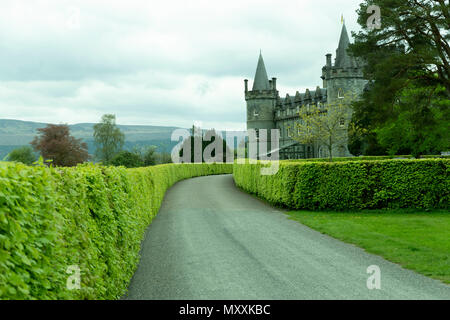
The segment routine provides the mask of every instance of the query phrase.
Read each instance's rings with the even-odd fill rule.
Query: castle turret
[[[363,67],[358,60],[351,56],[348,51],[350,42],[346,27],[344,22],[341,32],[334,65],[331,64],[332,54],[326,54],[326,64],[322,69],[322,77],[327,94],[327,100],[328,108],[335,106],[340,102],[349,103],[361,95],[367,82],[363,77]],[[347,127],[351,117],[351,112],[349,112],[346,119],[342,117],[342,132],[336,134],[336,138],[340,141],[337,145],[333,147],[333,156],[350,156],[347,145]]]
[[[246,91],[245,96],[247,107],[247,129],[254,129],[258,131],[261,129],[267,129],[269,134],[271,129],[275,129],[274,115],[274,111],[276,104],[278,93],[276,89],[276,77],[269,81],[266,70],[262,54],[260,53],[253,84],[252,91]],[[270,141],[270,134],[267,139]],[[268,148],[270,148],[270,144],[269,142]]]
[[[350,42],[346,27],[344,22],[342,28],[338,47],[336,51],[336,56],[334,65],[331,64],[331,54],[326,54],[326,64],[322,69],[322,78],[324,82],[324,88],[327,88],[327,101],[332,104],[334,102],[338,99],[342,99],[345,95],[358,96],[361,94],[366,82],[363,77],[362,65],[353,57],[348,52]]]

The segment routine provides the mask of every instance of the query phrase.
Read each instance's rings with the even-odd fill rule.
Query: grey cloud
[[[51,122],[89,122],[98,120],[103,112],[116,112],[119,121],[137,124],[188,126],[192,120],[203,121],[204,125],[223,123],[228,127],[245,128],[245,102],[243,98],[243,79],[253,80],[259,51],[262,49],[269,77],[277,76],[281,95],[321,85],[320,75],[326,53],[334,53],[339,38],[341,12],[345,14],[348,30],[357,29],[355,10],[361,0],[308,0],[302,1],[282,0],[228,1],[224,3],[203,0],[189,1],[146,1],[142,0],[120,1],[29,1],[19,0],[8,3],[0,13],[0,111],[4,117]],[[79,9],[79,28],[71,29],[66,26],[72,8]]]

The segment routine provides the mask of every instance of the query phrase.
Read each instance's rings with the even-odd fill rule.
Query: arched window
[[[338,99],[344,99],[344,94],[342,89],[341,87],[338,91]]]

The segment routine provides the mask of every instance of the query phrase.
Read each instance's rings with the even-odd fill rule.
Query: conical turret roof
[[[347,49],[348,49],[350,43],[349,38],[346,27],[344,22],[342,29],[339,42],[338,49],[336,50],[336,54],[335,67],[343,68],[350,67],[357,67],[357,65],[356,60],[347,53]]]
[[[263,58],[261,53],[260,53],[257,67],[253,84],[253,90],[270,90],[270,87],[268,78]]]

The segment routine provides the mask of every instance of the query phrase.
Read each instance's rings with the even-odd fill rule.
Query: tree
[[[20,162],[27,165],[32,165],[37,159],[37,158],[32,148],[28,146],[24,146],[13,150],[7,155],[6,160],[9,161]]]
[[[154,146],[149,146],[145,147],[141,150],[139,152],[140,155],[144,166],[152,166],[156,164],[156,147]]]
[[[156,164],[161,164],[172,163],[172,161],[171,154],[167,152],[159,152],[155,154]]]
[[[68,125],[53,125],[51,124],[44,128],[37,129],[38,134],[31,143],[35,151],[40,153],[45,160],[52,160],[52,164],[59,166],[75,166],[80,163],[88,161],[89,157],[87,145],[86,143],[82,142],[82,139],[77,139],[70,135],[70,130]]]
[[[380,144],[386,148],[389,154],[411,154],[417,157],[423,154],[438,154],[442,151],[449,150],[450,146],[449,136],[450,128],[450,100],[435,94],[431,97],[429,96],[431,90],[436,93],[437,89],[432,89],[423,87],[419,88],[408,87],[408,89],[403,90],[403,95],[394,106],[393,111],[393,117],[376,127],[374,131],[377,135]],[[442,86],[440,90],[445,90]]]
[[[295,124],[294,128],[288,127],[292,139],[306,145],[316,143],[327,148],[330,161],[332,161],[332,151],[335,146],[346,141],[346,127],[351,116],[351,109],[348,102],[352,99],[348,93],[343,99],[339,99],[337,102],[329,104],[324,108],[315,104],[301,107],[299,113],[299,120]]]
[[[445,87],[448,96],[450,92],[450,47],[449,43],[450,37],[450,13],[449,4],[445,4],[445,0],[365,0],[358,11],[358,22],[363,29],[355,35],[355,43],[349,47],[352,54],[367,61],[365,70],[370,79],[382,77],[387,81],[387,85],[391,90],[387,96],[392,97],[408,83],[412,82]],[[368,5],[376,5],[381,8],[382,24],[380,29],[371,29],[367,27],[367,21],[371,13],[367,13]]]
[[[450,114],[450,57],[449,34],[450,20],[449,7],[445,0],[366,0],[360,5],[358,22],[362,27],[362,31],[354,35],[355,43],[350,46],[350,53],[365,62],[364,75],[370,82],[360,101],[353,104],[354,114],[353,123],[356,128],[367,130],[362,137],[362,145],[366,152],[378,152],[382,150],[392,153],[411,153],[418,156],[422,154],[438,152],[449,148],[448,129]],[[368,5],[378,5],[381,9],[382,23],[381,28],[372,30],[367,27],[367,21],[371,13],[367,13]]]
[[[96,158],[103,162],[107,165],[117,153],[122,150],[123,144],[124,146],[125,136],[117,126],[116,123],[116,119],[115,115],[109,114],[105,114],[102,118],[101,122],[95,125],[94,126],[94,140],[96,148]]]
[[[193,163],[198,162],[206,162],[207,159],[204,158],[205,152],[206,149],[206,155],[212,158],[216,157],[216,153],[217,147],[221,150],[223,155],[220,160],[224,163],[226,163],[226,157],[228,148],[225,141],[214,129],[209,130],[205,132],[204,137],[202,134],[202,130],[193,126],[192,129],[191,136],[183,142],[179,155],[183,160],[184,151],[190,149],[191,160],[187,162]],[[196,159],[195,156],[196,146],[198,146],[198,151],[201,152],[200,159]]]
[[[111,164],[115,166],[124,166],[128,168],[132,168],[143,167],[144,163],[140,155],[139,154],[128,151],[120,151],[120,152],[116,154],[110,162],[110,164]]]

